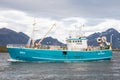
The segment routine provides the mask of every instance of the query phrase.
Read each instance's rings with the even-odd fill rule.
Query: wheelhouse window
[[[68,43],[71,43],[71,40],[67,40]]]

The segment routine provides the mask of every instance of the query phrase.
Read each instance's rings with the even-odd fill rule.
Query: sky
[[[58,39],[59,40],[64,42],[67,37],[75,32],[75,26],[80,27],[83,25],[82,32],[87,36],[93,33],[97,32],[101,32],[106,30],[110,28],[114,28],[120,32],[120,0],[0,0],[0,28],[8,28],[14,30],[18,32],[23,32],[28,35],[31,36],[33,27],[32,25],[34,22],[35,19],[36,25],[35,27],[36,31],[34,37],[35,39],[40,38],[42,38],[52,25],[53,24],[55,23],[57,25],[52,30],[47,36],[51,36]]]

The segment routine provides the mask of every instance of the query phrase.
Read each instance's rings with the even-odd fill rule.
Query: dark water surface
[[[112,60],[98,61],[83,62],[77,63],[79,62],[73,63],[39,63],[21,62],[8,62],[7,60],[9,57],[10,56],[6,53],[0,53],[0,80],[120,80],[120,52],[113,52],[113,56]]]

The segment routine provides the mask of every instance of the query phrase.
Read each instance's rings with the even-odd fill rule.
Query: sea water
[[[52,63],[48,62],[44,63],[22,62],[11,62],[7,61],[9,58],[9,54],[7,53],[0,53],[0,80],[120,80],[120,52],[113,52],[113,58],[110,60],[91,61],[83,62],[79,62],[69,63],[71,62],[65,63]]]

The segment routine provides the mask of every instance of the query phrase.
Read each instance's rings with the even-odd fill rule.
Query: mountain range
[[[98,44],[96,40],[97,38],[101,36],[105,36],[106,37],[108,42],[112,42],[112,47],[115,48],[120,48],[120,33],[116,30],[113,28],[111,28],[103,32],[99,33],[100,32],[92,34],[87,37],[88,41],[88,45],[92,45],[90,46],[94,45],[92,46],[98,46]]]
[[[29,36],[28,36],[22,32],[20,32],[18,33],[12,30],[5,28],[1,28],[0,31],[0,46],[6,46],[8,44],[27,44],[28,40],[29,40]],[[51,37],[46,37],[41,43],[41,44],[48,45],[60,45],[61,46],[65,45],[65,44],[59,41],[58,40]],[[41,39],[36,40],[38,41]]]
[[[6,46],[8,44],[26,44],[29,38],[29,36],[28,36],[22,32],[18,32],[5,28],[1,28],[0,31],[0,46]],[[88,41],[88,45],[93,46],[98,46],[98,44],[96,40],[99,36],[106,36],[108,42],[110,42],[112,38],[112,47],[115,48],[120,48],[120,33],[116,30],[113,28],[111,28],[105,31],[100,33],[100,32],[92,34],[87,37]],[[50,37],[46,37],[41,43],[45,45],[60,45],[61,46],[65,45],[65,44],[54,38]]]

